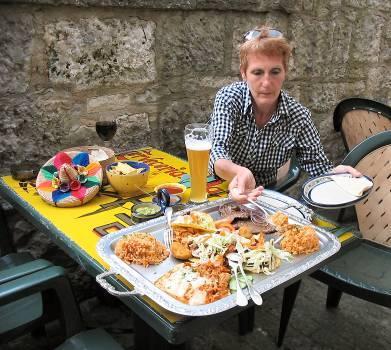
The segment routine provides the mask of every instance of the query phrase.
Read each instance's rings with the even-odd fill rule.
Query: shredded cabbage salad
[[[260,249],[251,250],[246,248],[240,247],[239,248],[237,244],[237,250],[241,255],[243,259],[243,268],[248,271],[255,273],[263,273],[267,275],[273,274],[275,269],[276,269],[281,265],[281,261],[290,261],[294,258],[290,253],[279,249],[274,246],[274,240],[269,241],[265,242],[264,247]]]

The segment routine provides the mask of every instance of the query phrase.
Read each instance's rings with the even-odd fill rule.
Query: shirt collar
[[[270,121],[268,122],[274,123],[278,121],[282,115],[288,116],[289,115],[288,110],[288,106],[287,95],[285,91],[281,90],[279,98],[279,102],[278,104],[276,113],[274,113]],[[244,107],[243,114],[245,115],[250,114],[252,106],[252,103],[251,94],[247,83],[245,83],[245,94]]]
[[[252,105],[251,93],[250,92],[247,82],[245,84],[245,93],[244,91],[245,96],[244,103],[244,107],[243,114],[245,114],[250,113]]]

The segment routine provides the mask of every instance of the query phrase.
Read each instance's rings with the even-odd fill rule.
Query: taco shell
[[[216,229],[213,218],[209,214],[201,212],[193,211],[188,215],[184,215],[180,216],[174,221],[171,224],[172,227],[181,227],[192,228],[200,230],[207,232],[212,232],[216,231]]]

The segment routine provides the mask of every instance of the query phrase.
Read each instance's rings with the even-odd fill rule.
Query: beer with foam
[[[207,201],[207,181],[209,157],[212,144],[211,139],[211,133],[208,124],[188,124],[185,129],[185,141],[190,170],[191,186],[190,201],[196,203],[202,203]]]

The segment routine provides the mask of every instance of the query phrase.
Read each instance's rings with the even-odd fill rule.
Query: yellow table
[[[52,206],[44,202],[37,193],[33,182],[19,182],[8,176],[0,178],[0,194],[16,208],[25,217],[39,229],[44,232],[58,245],[90,273],[94,276],[105,271],[108,267],[96,252],[96,246],[101,236],[132,224],[130,220],[130,209],[135,203],[151,201],[154,194],[154,186],[166,182],[181,182],[189,187],[188,175],[188,166],[187,162],[161,151],[148,147],[141,149],[127,152],[117,156],[118,160],[135,160],[147,163],[151,167],[150,176],[147,184],[143,189],[144,193],[132,198],[121,198],[113,192],[109,186],[105,186],[97,196],[83,206],[71,208],[60,208]],[[175,314],[163,309],[146,297],[133,296],[126,298],[121,298],[123,302],[131,308],[136,318],[136,347],[145,348],[147,339],[152,340],[156,335],[155,331],[171,344],[182,344],[191,337],[200,332],[209,324],[215,324],[243,310],[237,307],[219,314],[205,317],[188,317]],[[209,176],[208,181],[208,200],[223,198],[227,196],[227,183]],[[121,291],[132,289],[131,285],[123,279],[111,278],[109,282]],[[331,225],[327,222],[323,222],[316,218],[316,223],[323,226]],[[289,281],[284,286],[297,282],[299,278]],[[188,187],[184,197],[186,202],[190,191]]]

